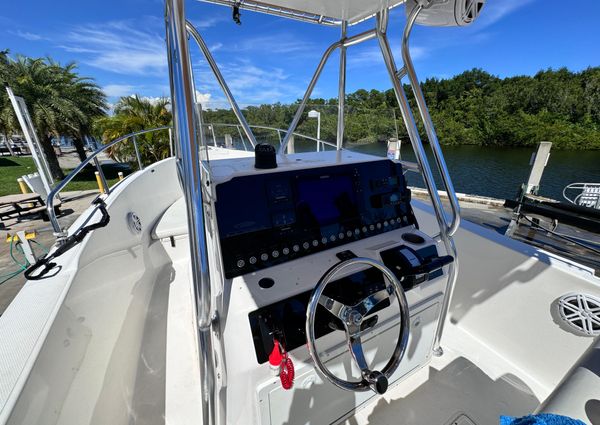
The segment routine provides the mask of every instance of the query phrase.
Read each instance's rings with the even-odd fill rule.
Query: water
[[[473,194],[502,199],[515,197],[522,183],[526,181],[530,169],[529,162],[534,148],[504,148],[469,146],[443,146],[442,150],[456,191],[468,194]],[[600,183],[600,151],[564,151],[552,150],[541,181],[539,194],[558,200],[563,200],[562,191],[566,185],[576,182],[593,182]],[[384,144],[374,144],[347,147],[351,150],[383,156],[387,153]],[[415,158],[411,145],[405,144],[401,150],[401,159],[414,162]],[[416,173],[407,173],[409,185],[424,187],[422,180]],[[436,164],[428,146],[426,148],[430,164]],[[436,174],[436,181],[440,189],[440,180]]]

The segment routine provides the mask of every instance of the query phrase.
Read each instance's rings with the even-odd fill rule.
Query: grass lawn
[[[14,157],[6,156],[0,158],[0,196],[18,193],[21,193],[17,180],[23,175],[37,172],[32,157]],[[75,190],[98,189],[94,172],[96,169],[90,166],[85,169],[74,178],[65,188],[66,191]],[[118,171],[122,171],[126,175],[132,172],[130,167],[125,164],[104,164],[102,167],[110,187],[118,181]],[[64,169],[65,176],[72,170]]]

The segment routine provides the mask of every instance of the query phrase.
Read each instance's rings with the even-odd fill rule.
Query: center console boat
[[[171,83],[175,156],[142,169],[113,187],[68,229],[61,228],[51,207],[60,185],[49,196],[49,212],[58,240],[51,253],[28,271],[29,281],[0,319],[0,424],[318,424],[484,425],[498,423],[500,415],[559,414],[592,424],[600,422],[600,341],[600,285],[590,269],[460,220],[458,203],[411,60],[408,41],[413,25],[458,26],[471,24],[482,10],[482,0],[414,1],[374,1],[210,0],[232,8],[235,16],[242,9],[341,28],[341,39],[327,48],[278,152],[272,145],[258,144],[199,33],[185,19],[184,0],[166,0],[166,24]],[[368,40],[378,41],[418,162],[414,164],[343,150],[346,48]],[[324,65],[334,50],[340,50],[340,94],[337,144],[320,152],[284,153]],[[196,103],[188,44],[195,41],[218,79],[254,152],[207,146],[201,108]],[[444,211],[401,78],[408,79],[452,209]],[[386,34],[390,12],[405,8],[407,17],[402,48],[402,67],[397,68]],[[431,197],[430,204],[412,199],[404,176],[409,170],[421,172]],[[353,24],[373,20],[374,29],[348,36]]]

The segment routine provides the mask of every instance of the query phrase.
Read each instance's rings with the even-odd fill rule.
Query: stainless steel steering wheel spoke
[[[347,311],[350,307],[325,295],[321,295],[319,299],[319,304],[329,311],[332,314],[340,319],[344,322],[347,319],[343,318],[347,315]]]
[[[376,292],[368,296],[351,308],[356,311],[357,311],[364,317],[380,303],[390,298],[390,295],[394,294],[394,289],[392,285],[388,285],[386,288]]]
[[[388,387],[388,377],[381,372],[374,370],[370,370],[367,364],[364,354],[363,347],[360,335],[349,336],[349,343],[351,354],[357,365],[360,368],[362,380],[362,384],[369,387],[375,392],[379,394],[385,393]]]
[[[369,371],[367,363],[365,358],[361,339],[360,335],[352,336],[349,335],[348,340],[349,346],[352,356],[360,370],[362,374],[364,379],[364,374]]]

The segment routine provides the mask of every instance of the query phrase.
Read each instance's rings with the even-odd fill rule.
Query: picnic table
[[[23,213],[29,214],[38,213],[43,213],[46,208],[42,197],[36,193],[28,193],[26,194],[20,194],[8,195],[0,197],[0,220],[11,216],[16,213],[20,219]]]
[[[32,155],[27,145],[21,142],[12,142],[9,147],[6,142],[0,142],[0,155],[3,156],[20,155],[18,156],[27,155]]]

